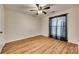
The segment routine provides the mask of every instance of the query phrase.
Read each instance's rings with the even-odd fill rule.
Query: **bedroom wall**
[[[6,9],[6,27],[5,25],[6,29],[6,38],[7,42],[9,42],[17,40],[26,38],[38,35],[40,35],[40,20],[36,17],[30,15],[24,14],[24,13],[12,10],[10,10]]]
[[[42,18],[42,30],[41,34],[46,35],[44,36],[48,36],[49,32],[49,17],[53,17],[54,16],[63,14],[68,13],[68,20],[67,18],[68,22],[67,21],[68,25],[68,41],[70,42],[79,44],[79,28],[78,30],[79,26],[78,28],[79,24],[79,7],[74,8],[70,9],[57,12],[53,14],[53,13],[50,14]]]
[[[70,9],[61,11],[58,12],[53,14],[53,13],[50,14],[46,16],[43,16],[43,18],[40,18],[25,14],[21,12],[19,12],[12,10],[7,10],[6,8],[6,22],[5,20],[6,24],[6,27],[5,25],[6,29],[6,36],[7,42],[13,41],[21,39],[30,37],[38,35],[42,34],[40,35],[43,35],[48,36],[49,32],[49,24],[48,26],[49,22],[49,17],[58,15],[66,13],[70,13],[68,15],[68,40],[69,42],[78,43],[79,45],[79,26],[78,28],[79,22],[79,15],[78,17],[79,13],[79,8],[74,8]]]

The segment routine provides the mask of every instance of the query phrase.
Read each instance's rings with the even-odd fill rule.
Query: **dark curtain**
[[[51,37],[62,40],[67,41],[67,16],[66,15],[63,15],[59,16],[50,18],[49,23],[49,33],[50,37]]]

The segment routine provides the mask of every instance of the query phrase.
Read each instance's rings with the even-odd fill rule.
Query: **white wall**
[[[71,42],[79,44],[79,7],[75,8],[74,8],[66,10],[60,11],[54,14],[53,13],[46,16],[42,18],[42,23],[41,27],[42,25],[42,30],[41,34],[46,35],[44,36],[48,36],[49,32],[49,17],[53,17],[54,16],[63,14],[68,13],[68,41]]]
[[[6,8],[6,36],[7,42],[13,41],[26,38],[38,35],[40,35],[40,20],[36,17],[31,16],[23,13],[12,10],[7,10]]]
[[[78,43],[79,45],[79,25],[78,27],[79,23],[79,8],[73,8],[71,9],[60,11],[54,14],[50,14],[46,16],[45,15],[42,19],[40,18],[39,18],[25,14],[23,14],[23,13],[12,10],[6,10],[6,22],[5,20],[6,24],[6,27],[5,25],[6,29],[6,36],[7,42],[8,42],[20,39],[24,38],[33,37],[31,36],[41,35],[39,34],[43,35],[48,36],[49,32],[49,17],[59,15],[66,13],[70,13],[68,15],[68,40],[69,42]]]

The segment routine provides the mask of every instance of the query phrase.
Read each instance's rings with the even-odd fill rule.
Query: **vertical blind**
[[[62,16],[58,16],[50,18],[49,23],[49,36],[54,38],[62,40],[67,41],[67,15],[60,15]]]

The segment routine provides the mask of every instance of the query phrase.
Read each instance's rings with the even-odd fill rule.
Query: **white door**
[[[1,50],[4,44],[4,9],[3,5],[0,4],[0,50]]]

